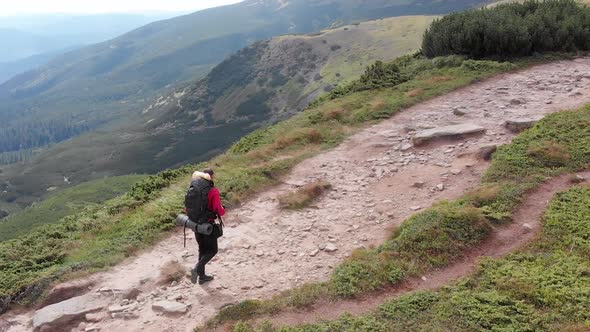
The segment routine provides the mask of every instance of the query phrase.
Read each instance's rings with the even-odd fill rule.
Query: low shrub
[[[162,266],[160,270],[160,275],[159,282],[163,284],[168,284],[174,281],[178,282],[184,278],[186,274],[186,270],[184,266],[177,261],[169,261]]]
[[[528,147],[527,153],[545,165],[549,167],[559,167],[564,166],[568,163],[571,158],[568,148],[564,145],[553,141],[544,141],[542,142],[535,142]]]

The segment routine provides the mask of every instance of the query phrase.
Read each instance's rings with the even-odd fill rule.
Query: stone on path
[[[574,184],[577,184],[582,183],[586,181],[586,180],[587,179],[580,175],[575,175],[571,180],[570,182]]]
[[[401,151],[404,152],[408,151],[413,148],[413,145],[408,143],[405,143],[401,145],[400,148]]]
[[[44,326],[49,326],[58,331],[60,327],[84,316],[88,313],[94,312],[103,309],[108,303],[108,299],[95,294],[88,294],[81,296],[72,298],[65,301],[47,306],[37,311],[33,317],[33,325],[34,331]]]
[[[486,129],[478,125],[472,124],[461,124],[459,125],[455,125],[436,128],[426,130],[418,132],[414,137],[413,140],[414,145],[420,145],[432,140],[439,138],[451,138],[460,137],[465,135],[478,134],[484,133]]]
[[[417,188],[423,188],[425,184],[426,183],[422,181],[419,181],[415,182],[412,186],[412,187]]]
[[[106,314],[101,312],[102,313],[90,313],[85,315],[85,320],[88,322],[99,322],[105,319],[106,318]]]
[[[533,228],[530,224],[526,223],[525,222],[522,226],[522,229],[524,233],[528,233],[532,231],[533,229]]]
[[[188,309],[186,305],[178,302],[172,301],[159,301],[152,304],[152,310],[157,312],[161,312],[167,314],[176,315],[180,314],[184,314],[188,311],[186,310]]]
[[[334,244],[330,243],[328,243],[325,248],[324,251],[329,252],[334,252],[338,250],[336,246]]]
[[[543,118],[544,117],[540,116],[538,117],[525,118],[517,119],[512,119],[505,121],[504,126],[509,130],[514,133],[519,133],[534,126],[537,122]]]

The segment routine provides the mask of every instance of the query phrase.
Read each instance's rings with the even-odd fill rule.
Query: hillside
[[[123,176],[97,180],[86,182],[80,185],[60,190],[56,187],[50,188],[48,198],[25,209],[0,220],[0,242],[14,238],[24,234],[36,227],[57,222],[64,217],[101,204],[108,200],[121,195],[129,191],[134,184],[145,178],[146,176],[136,175]]]
[[[4,172],[0,176],[5,182],[3,197],[18,196],[17,203],[24,205],[37,199],[49,187],[62,185],[64,176],[76,183],[92,178],[133,173],[152,173],[168,167],[205,159],[222,151],[243,135],[265,124],[286,118],[305,107],[308,102],[335,85],[358,77],[367,65],[377,60],[388,60],[418,48],[420,37],[434,17],[411,16],[368,22],[309,35],[288,35],[257,43],[240,51],[217,66],[202,80],[187,85],[182,89],[157,98],[156,103],[141,109],[135,117],[136,124],[112,129],[99,130],[65,142],[42,153],[23,166],[19,164],[3,167]],[[61,125],[76,123],[72,118]]]
[[[89,208],[51,225],[41,226],[0,245],[0,311],[19,308],[0,317],[0,328],[13,332],[36,330],[174,331],[295,332],[324,331],[583,331],[588,330],[590,297],[589,235],[590,193],[588,185],[590,158],[590,44],[562,44],[561,52],[502,61],[472,59],[479,54],[430,57],[416,53],[369,65],[358,79],[339,86],[292,117],[245,136],[224,153],[202,164],[190,164],[145,178],[124,195]],[[213,165],[223,201],[229,211],[218,257],[206,268],[216,279],[205,285],[192,285],[185,273],[195,265],[197,246],[192,239],[183,246],[183,229],[174,225],[192,171]],[[474,39],[461,41],[481,45],[490,40],[506,40],[516,32],[535,34],[536,30],[506,29],[505,24],[522,27],[534,20],[557,23],[547,33],[568,40],[560,31],[567,25],[590,41],[590,11],[567,0],[548,0],[451,15],[425,34],[424,45],[429,48],[438,41],[428,35],[442,33],[445,39],[455,38],[447,29],[486,15],[500,23],[479,36],[463,30]],[[190,94],[215,92],[211,76],[168,97],[145,114],[175,112],[189,122],[194,104],[166,104],[172,97],[179,101]],[[258,57],[273,67],[265,54],[273,49],[272,40],[243,50],[227,64]],[[522,13],[518,18],[496,14],[507,11]],[[488,56],[497,56],[499,48],[487,48]]]
[[[57,56],[65,52],[71,50],[69,49],[66,50],[44,53],[27,57],[26,58],[13,61],[5,62],[0,62],[0,85],[16,75],[30,70],[41,66],[47,63],[52,59]]]
[[[42,187],[53,186],[61,176],[54,176],[56,155],[62,156],[57,165],[63,165],[73,160],[84,159],[86,167],[91,167],[92,178],[119,172],[158,170],[183,160],[178,155],[167,161],[154,160],[154,156],[170,145],[174,137],[165,137],[157,140],[140,132],[146,120],[140,112],[176,87],[192,83],[203,77],[217,64],[234,52],[256,41],[287,33],[305,33],[365,20],[411,14],[436,14],[478,6],[483,1],[435,1],[425,6],[422,2],[391,0],[367,1],[303,0],[282,1],[276,0],[247,0],[239,4],[211,9],[150,24],[109,41],[67,53],[41,68],[19,75],[0,86],[0,160],[33,160],[28,164],[10,169],[3,178],[12,180],[14,169],[30,171],[33,167],[46,175]],[[124,145],[135,152],[146,151],[133,162],[110,152],[85,158],[72,158],[93,139],[108,136],[97,144],[100,149]],[[22,180],[15,179],[11,183],[25,196],[33,191],[21,187]],[[74,182],[89,180],[89,172],[83,171],[80,177],[72,176]],[[87,136],[73,142],[67,140],[89,132]],[[40,152],[48,149],[47,154],[34,158]],[[65,145],[53,145],[66,141]],[[32,201],[24,196],[23,201]],[[117,162],[110,162],[111,156]],[[123,140],[112,140],[119,137]]]
[[[97,128],[115,119],[119,125],[125,122],[121,116],[139,108],[146,103],[145,99],[167,89],[170,85],[204,76],[214,66],[230,54],[255,41],[287,33],[304,33],[353,22],[399,15],[441,13],[477,5],[477,2],[438,1],[427,7],[394,0],[384,0],[368,3],[358,0],[337,1],[295,0],[287,2],[275,0],[258,1],[249,0],[238,4],[201,11],[188,15],[153,23],[109,41],[68,53],[56,59],[44,67],[19,76],[0,86],[0,118],[2,122],[0,129],[13,128],[29,128],[32,119],[47,124],[50,130],[63,131],[62,127],[54,128],[52,121],[74,118],[72,131],[62,137],[52,138],[53,143],[75,136],[81,132]],[[45,141],[36,141],[34,137],[24,142],[19,141],[13,146],[31,148],[46,145]],[[13,151],[14,147],[10,145],[0,147],[0,152]],[[28,136],[39,135],[38,131],[27,129]],[[22,136],[10,139],[23,140]]]
[[[88,323],[106,330],[134,329],[188,331],[227,304],[249,298],[269,298],[282,290],[320,280],[331,281],[289,291],[270,302],[249,301],[223,312],[225,319],[246,318],[260,311],[276,312],[291,306],[306,307],[325,296],[348,296],[386,287],[414,276],[427,275],[457,261],[465,251],[496,234],[489,225],[509,216],[525,194],[547,177],[578,169],[589,161],[585,149],[589,137],[586,127],[577,125],[588,120],[588,109],[548,118],[536,129],[493,156],[495,165],[487,174],[482,189],[504,185],[510,190],[478,191],[464,197],[465,190],[476,189],[489,163],[479,158],[479,147],[510,142],[517,135],[503,125],[503,120],[542,115],[590,102],[586,76],[576,81],[576,73],[585,72],[590,65],[588,58],[547,64],[494,78],[402,111],[407,106],[510,69],[516,65],[451,58],[432,61],[418,58],[401,67],[404,72],[421,68],[416,78],[391,88],[356,93],[324,103],[264,131],[246,137],[226,154],[211,161],[216,167],[225,202],[235,207],[227,219],[229,227],[221,245],[222,253],[209,270],[217,276],[212,288],[192,286],[181,274],[177,281],[162,282],[159,276],[162,265],[178,259],[185,268],[194,264],[194,242],[190,240],[184,253],[181,228],[152,249],[111,270],[89,278],[73,300],[99,305],[99,313],[117,309],[123,295],[136,288],[137,300],[127,301],[122,315],[101,315],[98,322]],[[37,294],[30,285],[67,271],[108,266],[155,241],[162,230],[173,228],[173,215],[179,211],[189,174],[196,166],[188,166],[177,173],[164,173],[132,191],[143,203],[129,202],[129,197],[107,203],[105,207],[79,215],[53,227],[51,233],[42,228],[3,246],[4,286],[16,284],[26,289],[18,297],[23,300]],[[281,211],[276,198],[319,178],[330,182],[334,188],[302,210]],[[417,130],[459,123],[476,123],[487,132],[420,146],[411,144]],[[572,159],[545,159],[537,139],[555,139],[570,148]],[[155,315],[152,305],[171,298],[186,307],[187,313],[174,318]],[[24,331],[34,312],[6,316],[12,331]],[[382,257],[372,250],[360,251],[345,260],[355,249],[368,248],[387,240],[383,248],[388,251]],[[33,266],[18,254],[23,252],[43,259]],[[547,92],[559,92],[571,87],[571,95],[555,93],[547,104]],[[370,204],[370,210],[358,215],[357,203]],[[383,123],[363,128],[366,124],[394,115]],[[355,230],[355,225],[367,230],[361,237]],[[552,162],[562,162],[563,168],[552,168]],[[390,228],[404,224],[393,236]],[[30,239],[36,239],[33,248],[29,247]],[[399,246],[401,254],[390,253]],[[428,206],[449,199],[455,201]],[[347,133],[357,133],[344,141]],[[520,99],[518,106],[510,101]]]

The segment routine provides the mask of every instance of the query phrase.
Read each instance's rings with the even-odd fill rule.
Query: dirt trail
[[[346,313],[357,315],[368,313],[384,302],[407,293],[424,290],[433,290],[438,289],[460,278],[465,277],[475,272],[479,262],[485,257],[500,258],[524,246],[536,237],[541,229],[542,217],[555,194],[566,190],[572,186],[572,174],[565,174],[552,179],[544,184],[528,195],[525,200],[514,214],[513,223],[494,229],[490,237],[460,260],[445,268],[431,271],[420,278],[415,278],[395,287],[355,300],[345,300],[334,302],[324,301],[304,310],[285,312],[274,316],[260,317],[259,322],[268,320],[276,327],[291,325],[297,325],[316,322],[323,320],[334,320]],[[590,171],[576,173],[586,179],[590,178]]]
[[[105,309],[105,316],[97,322],[89,322],[73,329],[78,331],[94,327],[103,331],[189,331],[212,316],[223,306],[249,298],[267,298],[278,292],[307,282],[326,280],[335,266],[355,249],[381,243],[389,234],[388,230],[397,226],[413,213],[443,199],[453,199],[476,185],[488,165],[484,162],[463,154],[484,145],[508,143],[515,136],[502,125],[505,120],[538,116],[565,109],[578,107],[590,102],[590,57],[538,66],[521,72],[506,74],[468,87],[410,108],[391,118],[355,134],[335,149],[302,162],[284,179],[284,183],[252,198],[247,204],[232,211],[225,219],[229,227],[220,243],[220,253],[208,267],[207,272],[216,276],[215,281],[205,286],[194,286],[186,279],[177,284],[161,286],[157,282],[161,266],[172,260],[178,260],[188,269],[195,265],[196,243],[189,240],[186,251],[182,245],[182,228],[149,250],[105,272],[89,277],[96,283],[88,292],[102,294],[112,305],[122,303],[121,294],[135,287],[140,292],[137,301],[132,301],[126,315],[112,315]],[[408,126],[427,128],[470,122],[487,128],[486,134],[451,142],[433,144],[418,148],[409,147],[413,133],[408,131]],[[319,178],[326,179],[335,188],[312,207],[301,211],[287,212],[279,210],[276,196]],[[152,311],[152,303],[168,299],[190,305],[185,315],[171,317]],[[10,323],[9,332],[30,331],[32,312],[5,314],[3,320]],[[319,250],[329,243],[334,244],[338,250],[331,252]],[[414,182],[424,182],[423,188],[413,188]],[[436,280],[433,274],[427,277],[433,284]]]

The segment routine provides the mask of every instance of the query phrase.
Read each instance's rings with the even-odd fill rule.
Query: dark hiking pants
[[[205,265],[217,254],[218,250],[218,246],[217,237],[213,236],[209,236],[201,234],[196,234],[196,239],[198,244],[199,250],[199,259],[197,264],[195,268],[198,276],[202,276],[205,275]]]

